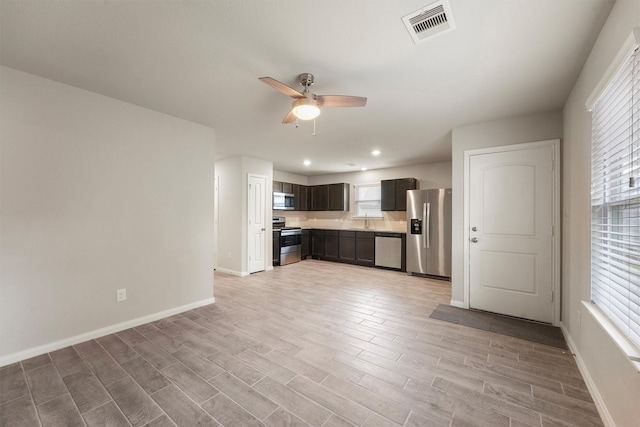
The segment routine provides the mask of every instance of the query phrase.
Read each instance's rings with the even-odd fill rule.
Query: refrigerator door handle
[[[425,224],[426,225],[425,221],[427,214],[427,203],[423,203],[422,218],[421,217],[422,225],[422,229],[421,231],[423,248],[427,247]]]
[[[425,221],[424,225],[425,231],[424,235],[426,241],[425,248],[429,249],[430,245],[430,203],[425,203],[426,214],[425,215]]]

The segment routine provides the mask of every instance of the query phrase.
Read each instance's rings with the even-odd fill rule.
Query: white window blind
[[[382,217],[381,206],[381,187],[380,182],[376,184],[364,184],[355,186],[355,204],[356,208],[355,215],[357,217],[380,218]]]
[[[592,162],[591,195],[592,222],[591,231],[591,299],[630,340],[640,347],[640,55],[637,45],[632,55],[628,57],[598,99],[592,110]]]

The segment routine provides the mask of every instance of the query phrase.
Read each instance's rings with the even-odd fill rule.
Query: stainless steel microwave
[[[295,206],[295,202],[294,195],[289,193],[273,192],[273,210],[294,210]]]

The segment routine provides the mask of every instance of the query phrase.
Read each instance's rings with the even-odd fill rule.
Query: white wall
[[[464,240],[464,152],[468,150],[545,140],[562,138],[562,111],[554,111],[536,114],[507,118],[494,121],[470,125],[454,129],[452,133],[452,186],[453,190],[452,199],[453,222],[452,233],[452,303],[462,307],[464,298]]]
[[[563,324],[577,349],[579,357],[584,363],[589,376],[597,388],[597,392],[606,406],[608,414],[617,426],[636,426],[640,418],[640,376],[589,312],[581,309],[581,301],[590,301],[590,161],[591,117],[584,105],[633,28],[640,26],[640,0],[617,0],[565,105],[564,112],[563,177],[563,298]]]
[[[308,185],[308,177],[296,174],[281,171],[273,170],[273,181],[278,181],[297,184],[302,185]]]
[[[286,216],[287,225],[322,228],[348,229],[357,228],[364,228],[364,219],[355,218],[354,185],[375,183],[385,179],[408,178],[416,178],[419,182],[419,188],[423,189],[451,187],[451,162],[440,162],[427,164],[336,174],[332,174],[308,177],[306,185],[316,185],[336,183],[351,183],[350,194],[350,210],[346,212],[319,212],[275,211],[276,215]],[[369,219],[371,229],[397,231],[406,231],[406,212],[383,212],[383,219]],[[295,179],[297,177],[290,174],[274,171],[274,179],[301,184],[300,180],[294,181],[289,181],[283,178]]]
[[[213,301],[213,230],[214,130],[113,99],[7,68],[2,66],[0,82],[0,194],[0,365],[51,350],[84,334],[166,310]],[[120,288],[127,288],[127,301],[116,304],[116,291]]]
[[[218,260],[217,268],[222,271],[241,276],[248,275],[248,264],[247,260],[248,246],[247,231],[248,173],[265,176],[267,181],[267,193],[266,197],[267,209],[267,226],[265,244],[266,260],[272,260],[271,222],[269,220],[271,214],[272,196],[273,164],[269,162],[253,158],[237,156],[216,161],[216,174],[219,186],[219,200],[218,213],[219,219],[217,244]],[[267,262],[267,270],[272,268],[271,263]]]
[[[451,184],[451,162],[439,162],[407,166],[354,172],[313,176],[308,178],[308,185],[317,185],[344,182],[352,184],[361,184],[378,182],[385,179],[408,178],[416,178],[419,182],[421,189],[438,188],[448,188]]]
[[[243,217],[247,215],[243,210],[245,193],[243,191],[243,182],[241,174],[242,166],[242,157],[232,157],[216,161],[215,168],[218,179],[218,217],[217,254],[217,268],[223,271],[238,272],[242,270],[241,266],[243,239],[242,240]]]

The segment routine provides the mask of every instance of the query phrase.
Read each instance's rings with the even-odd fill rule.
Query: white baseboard
[[[605,427],[616,427],[615,423],[604,402],[598,390],[596,385],[591,376],[579,352],[568,331],[561,322],[560,327],[563,334],[569,347],[570,351],[574,354],[578,368],[584,379],[588,389],[593,399],[597,409],[601,417]]]
[[[196,302],[147,315],[109,326],[91,331],[43,345],[0,357],[0,367],[64,348],[90,340],[161,319],[199,307],[215,303],[215,298],[208,298]]]
[[[455,307],[462,308],[468,308],[463,301],[455,300],[452,299],[450,302],[450,305]]]
[[[242,277],[247,276],[250,274],[247,272],[242,272],[234,270],[218,267],[217,270],[218,271],[237,276]]]

